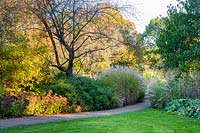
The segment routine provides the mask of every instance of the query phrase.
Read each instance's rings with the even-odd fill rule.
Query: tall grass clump
[[[148,94],[147,94],[150,99],[152,106],[152,107],[159,108],[165,108],[168,103],[175,99],[193,99],[200,98],[200,77],[199,73],[183,74],[181,76],[177,76],[176,73],[172,73],[170,74],[166,74],[161,77],[163,78],[157,78],[156,76],[149,79],[148,80],[147,86]]]
[[[98,76],[98,81],[102,84],[109,87],[112,91],[118,95],[119,101],[119,106],[129,105],[138,102],[142,101],[144,97],[144,94],[145,86],[143,77],[132,69],[127,67],[118,66],[114,67],[116,68],[112,67],[101,72]]]

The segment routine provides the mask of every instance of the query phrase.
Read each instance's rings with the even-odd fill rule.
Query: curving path
[[[64,114],[53,115],[39,116],[24,117],[18,118],[4,119],[0,119],[0,128],[13,127],[11,126],[27,125],[43,123],[54,122],[70,120],[82,118],[92,117],[103,116],[118,114],[127,112],[131,112],[144,109],[150,107],[150,102],[147,100],[144,101],[144,102],[133,105],[127,106],[120,108],[108,110],[101,111],[89,112],[74,113]]]

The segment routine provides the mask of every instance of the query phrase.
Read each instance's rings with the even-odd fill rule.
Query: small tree
[[[73,75],[73,68],[75,59],[81,58],[88,54],[101,50],[105,50],[111,47],[115,47],[119,43],[107,43],[111,41],[115,41],[119,39],[118,38],[115,27],[118,23],[122,17],[119,13],[119,6],[107,4],[100,0],[56,0],[32,0],[31,5],[29,2],[29,8],[37,17],[43,25],[45,30],[50,38],[54,53],[55,61],[49,61],[50,65],[59,69],[59,70],[64,72],[68,75]]]

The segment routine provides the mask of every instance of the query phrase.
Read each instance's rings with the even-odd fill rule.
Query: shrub
[[[19,95],[15,96],[7,95],[9,94],[4,94],[0,99],[0,116],[1,118],[8,117],[16,117],[26,115],[32,115],[51,114],[55,114],[63,112],[67,111],[66,110],[66,106],[67,102],[66,98],[58,96],[51,96],[52,92],[50,91],[46,94],[41,96],[31,93],[23,93]]]
[[[100,83],[111,88],[111,90],[117,94],[120,101],[120,106],[132,104],[143,100],[144,96],[145,85],[143,80],[142,76],[141,76],[130,68],[124,67],[122,67],[118,66],[120,67],[112,68],[105,70],[99,75],[98,80]]]
[[[150,99],[152,107],[157,108],[164,108],[169,101],[171,100],[172,96],[169,94],[170,90],[168,88],[166,81],[162,81],[160,80],[156,82],[151,85],[151,89],[149,90],[148,95]]]
[[[190,98],[191,99],[200,98],[200,79],[198,74],[194,74],[191,76],[185,75],[181,77],[177,77],[168,75],[168,77],[167,78],[163,77],[162,79],[157,79],[155,78],[150,80],[153,82],[149,82],[148,87],[148,95],[151,101],[153,107],[158,108],[163,108],[170,102],[174,99],[182,99],[182,98],[186,99]]]
[[[21,97],[13,96],[7,95],[9,94],[5,94],[1,96],[0,101],[0,118],[9,117],[18,116],[22,116],[27,104],[27,100],[26,100]]]
[[[173,100],[166,106],[165,110],[169,112],[174,112],[178,114],[185,115],[192,117],[195,117],[200,119],[200,100],[198,99],[194,100],[190,99],[175,99],[177,100]]]
[[[178,77],[173,78],[175,79],[169,80],[169,87],[178,92],[177,94],[176,92],[177,97],[175,98],[182,98],[186,99],[190,98],[191,99],[200,98],[200,73],[192,73],[189,75],[184,75],[181,77],[176,78]]]
[[[63,97],[59,96],[50,96],[52,95],[52,91],[49,91],[48,93],[42,96],[37,95],[35,94],[27,93],[23,94],[23,97],[29,100],[29,104],[26,107],[25,114],[28,115],[32,115],[49,114],[57,114],[63,112],[67,111],[66,110],[67,99]]]
[[[57,79],[55,79],[53,83],[50,84],[52,85],[45,86],[43,86],[47,88],[43,88],[47,91],[52,90],[53,92],[54,93],[55,93],[67,98],[68,103],[66,104],[68,104],[67,108],[67,112],[73,112],[73,109],[76,108],[78,97],[77,92],[76,94],[75,88],[72,84],[68,83],[67,80],[57,77]]]
[[[47,87],[46,90],[53,90],[53,92],[63,96],[67,98],[68,100],[68,104],[67,111],[70,112],[75,112],[96,110],[100,110],[113,108],[117,106],[117,102],[115,94],[110,90],[107,87],[100,85],[96,80],[85,77],[80,77],[76,76],[72,77],[66,77],[66,75],[62,74],[58,74],[55,78],[55,82]]]
[[[20,42],[16,44],[6,44],[1,46],[0,49],[0,84],[3,88],[5,92],[9,93],[12,95],[20,92],[27,91],[32,91],[37,92],[38,90],[34,86],[43,80],[44,80],[46,73],[47,70],[48,72],[48,68],[45,62],[45,58],[47,51],[47,47],[45,46],[30,46],[27,41],[24,40],[24,42]]]

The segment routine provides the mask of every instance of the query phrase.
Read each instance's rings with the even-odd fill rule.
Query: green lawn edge
[[[195,118],[190,118],[186,116],[181,116],[170,113],[168,113],[162,110],[158,110],[150,108],[148,109],[141,110],[139,111],[126,113],[108,116],[104,116],[88,118],[83,118],[74,120],[58,122],[53,122],[41,124],[37,124],[25,126],[19,126],[7,128],[0,129],[0,133],[56,133],[111,133],[135,133],[133,132],[140,133],[148,132],[157,133],[178,133],[199,133],[200,131],[200,120]]]

